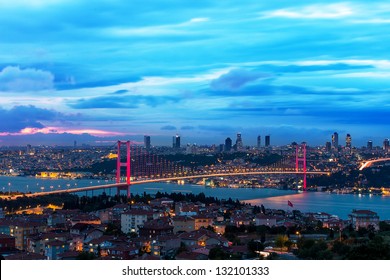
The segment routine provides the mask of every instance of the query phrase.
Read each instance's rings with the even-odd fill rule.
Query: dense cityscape
[[[351,209],[347,219],[340,218],[336,213],[318,212],[302,212],[294,207],[294,201],[286,200],[286,206],[281,209],[266,208],[263,204],[254,205],[234,198],[209,197],[202,194],[158,191],[153,193],[132,194],[129,198],[124,194],[109,195],[105,191],[96,195],[64,193],[45,195],[44,191],[52,191],[53,186],[49,189],[18,186],[12,183],[12,178],[24,177],[50,181],[58,179],[79,180],[93,180],[101,183],[115,181],[118,148],[114,142],[111,146],[100,146],[78,145],[75,141],[72,146],[52,146],[0,147],[0,175],[11,183],[1,186],[0,253],[6,259],[257,259],[389,259],[390,246],[389,241],[390,220],[383,219],[372,209]],[[389,140],[385,139],[380,147],[369,140],[365,147],[353,147],[351,134],[346,134],[342,144],[336,131],[323,146],[312,147],[306,143],[299,144],[294,142],[284,146],[273,146],[269,135],[265,136],[264,145],[258,135],[256,146],[244,146],[244,136],[238,132],[234,141],[228,136],[223,144],[198,146],[189,144],[183,146],[179,135],[173,136],[172,147],[153,146],[151,136],[145,136],[143,145],[137,144],[131,145],[132,182],[141,181],[167,173],[167,177],[195,174],[200,177],[171,181],[171,184],[194,184],[213,189],[273,189],[297,192],[318,192],[338,194],[388,196],[390,192]],[[296,166],[304,144],[305,150],[305,165],[308,171],[324,171],[323,175],[310,172],[307,176],[307,189],[304,189],[302,174],[283,173],[302,169]],[[259,170],[266,173],[262,175],[212,176],[213,173],[233,173],[237,172]],[[35,192],[43,196],[27,197]]]
[[[316,276],[333,277],[324,271],[324,262],[308,262],[304,260],[336,260],[330,270],[334,277],[347,275],[357,280],[387,273],[382,261],[368,262],[360,270],[352,260],[390,260],[390,39],[390,4],[383,0],[219,1],[130,1],[0,0],[0,258],[3,264],[0,278],[41,279],[47,277],[112,279],[135,274],[139,262],[147,272],[187,265],[196,272],[194,263],[181,260],[207,260],[199,266],[202,276],[226,276],[228,268],[243,280],[255,275],[275,278],[298,277],[303,280]],[[266,262],[261,260],[301,260],[296,262]],[[47,264],[46,260],[75,260]],[[13,262],[7,260],[41,260],[36,262]],[[123,262],[101,262],[97,260],[127,260]],[[157,260],[148,263],[132,260]],[[244,260],[217,262],[211,260]]]

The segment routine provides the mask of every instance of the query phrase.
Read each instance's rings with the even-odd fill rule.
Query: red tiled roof
[[[372,215],[377,215],[377,213],[370,210],[353,210],[352,212],[353,214],[357,214]]]
[[[153,215],[153,213],[154,212],[145,210],[139,209],[131,209],[121,214],[124,215],[124,214],[127,215]]]
[[[61,246],[66,244],[65,242],[57,240],[54,240],[49,242],[45,245],[54,246]]]

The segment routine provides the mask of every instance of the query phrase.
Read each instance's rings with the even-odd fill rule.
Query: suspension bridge
[[[390,158],[378,158],[380,159],[375,159],[369,160],[365,162],[362,163],[359,169],[361,171],[366,168],[370,167],[371,165],[375,163],[382,162],[390,161]]]
[[[244,176],[267,175],[297,175],[303,177],[303,190],[307,189],[307,175],[329,175],[329,172],[313,170],[308,170],[306,158],[306,144],[304,143],[297,145],[293,161],[290,156],[289,160],[280,166],[266,166],[222,165],[210,166],[207,168],[197,168],[185,166],[175,162],[170,162],[163,157],[150,153],[141,147],[131,145],[130,141],[118,141],[116,147],[116,177],[115,183],[110,184],[64,189],[22,194],[27,197],[32,197],[55,194],[85,192],[97,190],[116,189],[118,196],[121,191],[126,191],[127,196],[130,197],[130,190],[132,185],[151,183],[197,179],[217,177]]]

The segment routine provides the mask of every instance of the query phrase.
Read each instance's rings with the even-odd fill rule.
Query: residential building
[[[360,228],[367,228],[371,226],[376,230],[379,230],[379,217],[376,212],[374,212],[370,210],[353,210],[351,214],[349,214],[349,218],[350,222],[354,228],[354,229],[358,230]]]
[[[148,219],[148,217],[152,217],[153,216],[153,212],[145,210],[139,209],[129,209],[131,210],[125,212],[121,214],[121,229],[123,233],[129,233],[133,232],[138,234],[139,230],[139,227],[144,225],[144,224]]]
[[[69,250],[69,244],[66,242],[64,242],[59,240],[55,240],[47,243],[45,247],[45,256],[46,256],[48,260],[55,260],[59,259],[58,255],[64,253],[64,252]]]
[[[264,225],[266,226],[273,227],[277,225],[277,218],[274,216],[266,215],[261,213],[261,214],[256,215],[255,220],[255,225],[258,226]]]
[[[17,249],[22,250],[26,250],[27,248],[27,237],[30,235],[42,232],[46,232],[47,228],[46,224],[44,224],[36,222],[29,222],[25,221],[27,222],[15,222],[14,224],[10,225],[10,235],[15,237],[16,242],[15,245]]]
[[[174,225],[173,233],[188,232],[194,231],[195,229],[195,220],[193,217],[189,216],[176,216],[172,218],[173,222],[173,227]]]
[[[15,237],[8,235],[4,234],[0,234],[0,254],[6,252],[10,252],[15,250],[16,249],[15,244]]]
[[[173,229],[174,227],[169,219],[170,218],[159,218],[161,219],[156,219],[149,221],[145,221],[143,225],[139,225],[139,235],[144,237],[153,238],[157,236],[164,235],[169,235],[173,234]]]
[[[210,226],[212,226],[213,222],[213,218],[203,215],[198,215],[193,217],[195,221],[195,230],[197,230],[201,228],[206,228]]]

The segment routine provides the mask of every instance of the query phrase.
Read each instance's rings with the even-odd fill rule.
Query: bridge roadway
[[[160,178],[151,179],[143,180],[131,181],[131,185],[136,185],[140,184],[161,182],[182,180],[191,179],[214,177],[235,176],[244,175],[242,176],[253,175],[278,174],[291,174],[302,175],[305,173],[302,171],[295,172],[291,171],[286,172],[280,171],[253,171],[251,172],[245,172],[223,173],[217,173],[196,175],[184,176],[180,177]],[[83,192],[103,189],[118,188],[125,188],[128,186],[127,183],[116,183],[114,184],[110,184],[94,186],[66,189],[50,191],[33,193],[27,194],[23,194],[27,197],[33,197],[45,195],[55,194],[70,193]],[[329,172],[315,171],[307,171],[306,174],[325,175],[329,175]],[[16,195],[12,197],[14,198],[24,195],[22,195]]]
[[[362,165],[359,169],[360,171],[372,165],[373,163],[386,161],[390,161],[390,158],[382,158],[378,159],[375,159],[367,161],[364,163]]]

